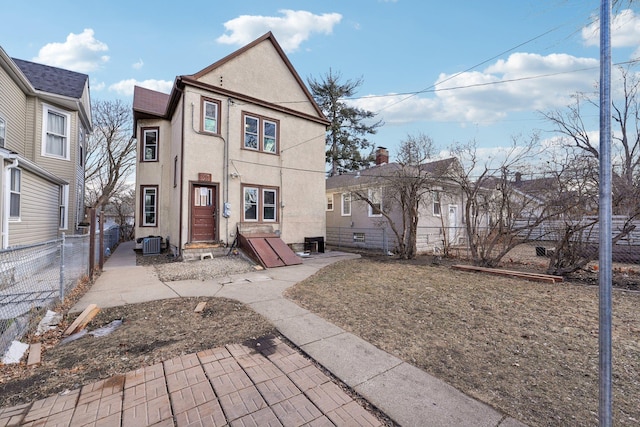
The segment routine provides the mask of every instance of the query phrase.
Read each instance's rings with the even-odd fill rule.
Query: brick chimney
[[[376,165],[380,165],[384,164],[389,163],[389,154],[388,150],[384,147],[378,147],[376,151],[375,162]]]

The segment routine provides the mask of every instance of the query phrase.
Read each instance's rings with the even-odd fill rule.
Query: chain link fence
[[[75,235],[39,244],[11,248],[0,251],[0,354],[4,354],[13,340],[23,335],[37,318],[42,316],[44,310],[50,308],[65,297],[77,284],[81,278],[88,276],[89,262],[89,235]]]

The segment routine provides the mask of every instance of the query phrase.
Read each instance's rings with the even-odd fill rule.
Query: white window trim
[[[261,209],[262,217],[263,222],[277,222],[278,215],[277,214],[277,205],[278,197],[277,190],[269,188],[263,188],[262,191]],[[265,193],[269,192],[273,193],[274,197],[274,203],[266,205],[265,201]],[[274,217],[273,219],[269,218],[269,219],[265,218],[265,207],[273,207]]]
[[[262,138],[261,143],[263,152],[271,154],[275,154],[278,153],[278,122],[268,119],[261,119]],[[272,151],[265,149],[265,139],[267,138],[266,131],[266,126],[268,123],[274,125],[274,133],[273,137],[274,141],[274,148]]]
[[[327,195],[327,199],[326,202],[327,202],[326,206],[326,210],[329,211],[334,211],[334,207],[335,205],[334,201],[334,197],[333,193]],[[329,199],[331,202],[331,206],[329,209]]]
[[[148,129],[143,129],[142,134],[143,132],[142,139],[142,162],[155,162],[159,161],[159,128],[146,128]],[[146,150],[147,146],[146,139],[146,134],[152,132],[156,134],[155,151],[155,157],[151,159],[146,159]]]
[[[9,168],[6,175],[7,179],[7,210],[8,220],[12,222],[21,222],[21,212],[22,202],[21,197],[22,177],[22,173],[21,169],[15,168]],[[18,206],[18,216],[11,216],[11,194],[18,194],[20,200]],[[11,186],[12,175],[15,170],[18,175],[18,190],[14,191]]]
[[[261,122],[260,118],[247,114],[245,114],[243,121],[243,148],[247,150],[256,151],[260,151],[261,147],[260,134],[261,130]],[[257,147],[255,148],[247,146],[246,139],[246,135],[249,133],[255,135]],[[247,119],[251,119],[257,121],[256,133],[246,131],[247,125]]]
[[[0,147],[5,147],[6,145],[7,131],[7,121],[1,114],[0,117],[0,121],[3,125],[1,128],[3,129],[3,133],[0,136],[2,139],[0,142]]]
[[[202,116],[202,131],[208,133],[217,135],[220,134],[220,103],[209,99],[203,99],[202,109],[203,107]],[[207,115],[206,110],[207,104],[215,105],[215,118],[214,116],[216,130],[212,131],[206,129],[206,122],[207,118],[212,118],[212,117]]]
[[[65,184],[60,187],[60,205],[59,207],[62,214],[59,219],[59,230],[66,230],[68,227],[68,213],[69,191],[69,184]]]
[[[158,219],[158,187],[153,186],[143,187],[142,204],[142,226],[149,227],[157,227]],[[153,192],[155,196],[154,201],[155,201],[154,206],[154,214],[155,221],[152,223],[148,223],[146,220],[146,196],[148,191]]]
[[[42,156],[47,157],[68,160],[70,160],[70,136],[71,114],[65,111],[53,107],[43,103],[42,131],[41,150]],[[65,146],[65,155],[61,156],[49,153],[46,151],[48,116],[49,111],[61,115],[65,116],[65,133],[66,137]]]
[[[380,212],[382,212],[382,188],[378,188],[374,189],[369,189],[368,192],[368,197],[369,201],[373,202],[373,196],[376,192],[378,193],[380,208],[379,207]],[[371,217],[382,217],[382,213],[378,213],[377,214],[373,212],[373,208],[370,204],[366,204],[368,205],[368,216]]]
[[[258,222],[260,218],[260,199],[259,201],[260,189],[257,187],[249,186],[245,186],[242,191],[243,203],[243,218],[242,216],[244,222]],[[256,204],[255,202],[256,210],[256,218],[246,218],[246,192],[249,190],[255,190],[256,194]]]
[[[341,216],[351,216],[351,193],[342,193],[341,196]],[[348,211],[349,212],[345,213],[345,209],[348,205]],[[345,195],[346,197],[347,203],[345,203]]]

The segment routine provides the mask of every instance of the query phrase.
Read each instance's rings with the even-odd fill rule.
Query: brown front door
[[[215,208],[216,192],[214,186],[194,185],[192,190],[191,241],[215,241]]]

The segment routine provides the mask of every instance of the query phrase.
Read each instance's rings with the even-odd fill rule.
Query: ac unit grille
[[[161,237],[148,237],[143,239],[143,255],[159,254],[161,251]]]

